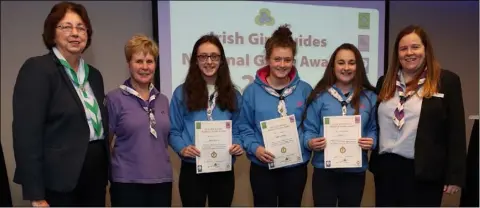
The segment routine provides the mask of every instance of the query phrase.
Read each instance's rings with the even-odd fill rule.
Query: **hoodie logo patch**
[[[303,102],[302,101],[298,101],[297,103],[297,107],[301,107],[303,104]]]

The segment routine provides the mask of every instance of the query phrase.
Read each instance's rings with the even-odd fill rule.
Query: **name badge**
[[[432,96],[440,98],[444,98],[444,94],[442,93],[436,93]]]

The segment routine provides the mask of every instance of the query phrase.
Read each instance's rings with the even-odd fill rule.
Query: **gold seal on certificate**
[[[346,152],[346,148],[342,146],[340,149],[340,153],[345,153]]]
[[[197,174],[203,173],[230,171],[232,164],[232,157],[228,151],[232,144],[232,137],[231,120],[222,120],[220,121],[195,121],[195,146],[200,152],[200,157],[196,157]]]
[[[323,118],[324,126],[324,136],[327,143],[324,152],[324,160],[325,168],[357,168],[362,166],[362,150],[357,141],[361,138],[361,119],[360,115],[355,115],[353,116],[327,116]]]
[[[283,167],[295,164],[302,163],[303,159],[301,149],[297,128],[295,117],[294,115],[290,115],[284,117],[263,121],[260,122],[263,137],[266,150],[272,153],[275,157],[273,163],[269,163],[269,169],[274,169]]]

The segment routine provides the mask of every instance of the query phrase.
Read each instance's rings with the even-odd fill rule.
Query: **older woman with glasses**
[[[63,2],[55,5],[46,19],[44,25],[43,40],[50,53],[40,56],[32,57],[26,60],[19,72],[13,92],[13,142],[16,165],[14,181],[22,186],[24,200],[30,200],[32,206],[105,206],[105,199],[108,169],[108,150],[105,136],[108,132],[106,117],[106,110],[103,105],[104,97],[104,86],[102,76],[98,70],[84,61],[82,55],[91,43],[92,33],[92,27],[86,10],[82,5],[68,2]]]

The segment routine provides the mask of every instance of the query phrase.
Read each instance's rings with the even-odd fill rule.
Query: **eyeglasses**
[[[70,33],[72,32],[74,27],[72,25],[68,24],[63,24],[65,25],[59,25],[55,28],[60,28],[61,31],[65,33]],[[84,26],[79,26],[81,25],[75,27],[75,28],[78,32],[79,34],[84,35],[86,34],[88,29]]]
[[[208,57],[209,59],[210,57],[211,61],[219,61],[221,56],[218,54],[212,54],[210,55],[202,54],[197,56],[198,61],[202,62],[207,61]]]

